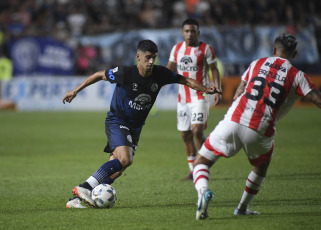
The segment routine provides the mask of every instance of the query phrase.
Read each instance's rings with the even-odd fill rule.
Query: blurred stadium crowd
[[[247,25],[251,26],[280,25],[287,25],[294,32],[297,27],[304,27],[310,24],[315,25],[318,48],[321,53],[321,0],[199,0],[164,0],[160,1],[144,0],[23,0],[0,0],[0,43],[4,54],[7,50],[7,43],[12,39],[28,36],[49,36],[72,46],[80,56],[83,48],[77,42],[77,37],[81,35],[91,35],[146,28],[180,28],[182,21],[188,17],[197,18],[202,26],[230,26]],[[86,51],[94,59],[98,54],[94,46]],[[85,72],[81,70],[81,63],[78,63],[78,69],[77,74],[86,74],[87,68]]]

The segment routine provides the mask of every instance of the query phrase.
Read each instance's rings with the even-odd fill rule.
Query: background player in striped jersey
[[[317,90],[306,74],[292,66],[290,62],[295,56],[297,43],[296,39],[293,35],[287,34],[283,34],[275,39],[273,51],[273,57],[262,58],[252,62],[249,67],[242,76],[241,81],[234,97],[234,101],[223,119],[215,128],[211,133],[203,145],[198,154],[194,164],[194,181],[195,187],[198,193],[198,208],[196,214],[196,219],[205,219],[207,216],[207,209],[209,202],[213,196],[213,192],[208,189],[208,185],[210,173],[209,169],[221,156],[226,157],[231,157],[238,153],[241,148],[243,148],[248,157],[249,161],[254,167],[248,176],[245,189],[238,206],[234,211],[234,215],[254,215],[260,213],[249,210],[249,205],[259,191],[262,184],[265,178],[273,152],[274,142],[275,126],[279,119],[286,115],[296,101],[300,96],[313,103],[321,109],[321,92]]]
[[[184,77],[194,79],[206,86],[209,86],[209,69],[212,71],[213,81],[216,88],[221,89],[220,80],[220,75],[216,65],[215,54],[211,46],[198,40],[200,35],[199,24],[195,19],[186,19],[182,25],[182,34],[184,38],[184,41],[174,45],[171,51],[167,67],[168,68],[173,71],[176,69],[178,73],[184,76]],[[181,133],[187,157],[188,164],[190,169],[190,174],[184,179],[192,179],[193,163],[198,149],[201,147],[205,140],[204,131],[209,113],[210,103],[209,95],[205,95],[201,92],[191,89],[179,84],[177,112],[177,128]],[[222,97],[218,94],[214,94],[214,105],[218,104]]]

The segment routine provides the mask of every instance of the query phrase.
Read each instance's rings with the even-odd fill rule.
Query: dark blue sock
[[[101,183],[106,184],[112,185],[111,184],[115,181],[109,177],[107,178]]]
[[[85,183],[78,185],[81,187],[83,187],[90,190],[91,191],[93,189],[88,182],[83,182]]]
[[[122,166],[119,160],[117,159],[113,159],[115,160],[112,160],[103,164],[96,172],[91,175],[95,178],[96,178],[99,183],[103,183],[104,179],[105,180],[112,175],[117,172],[121,170],[122,168]]]

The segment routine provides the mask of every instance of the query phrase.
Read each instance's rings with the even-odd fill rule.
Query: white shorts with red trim
[[[219,123],[211,133],[199,151],[200,154],[211,161],[215,161],[217,158],[217,156],[222,156],[228,158],[234,156],[243,148],[251,164],[255,166],[258,166],[270,159],[273,153],[274,140],[273,137],[267,137],[252,129],[245,126],[229,120],[225,119]]]
[[[177,129],[180,131],[187,131],[193,129],[191,128],[192,124],[206,124],[207,122],[207,118],[209,114],[210,104],[210,102],[206,100],[200,100],[195,102],[187,103],[178,102],[177,107]]]

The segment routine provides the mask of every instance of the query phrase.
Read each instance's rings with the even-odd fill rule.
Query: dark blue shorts
[[[128,146],[134,149],[134,153],[135,153],[138,143],[140,135],[140,130],[139,132],[135,132],[131,130],[127,127],[126,126],[115,123],[105,123],[105,132],[108,139],[107,144],[103,152],[110,153],[112,156],[112,151],[113,153],[114,149],[120,146]]]

